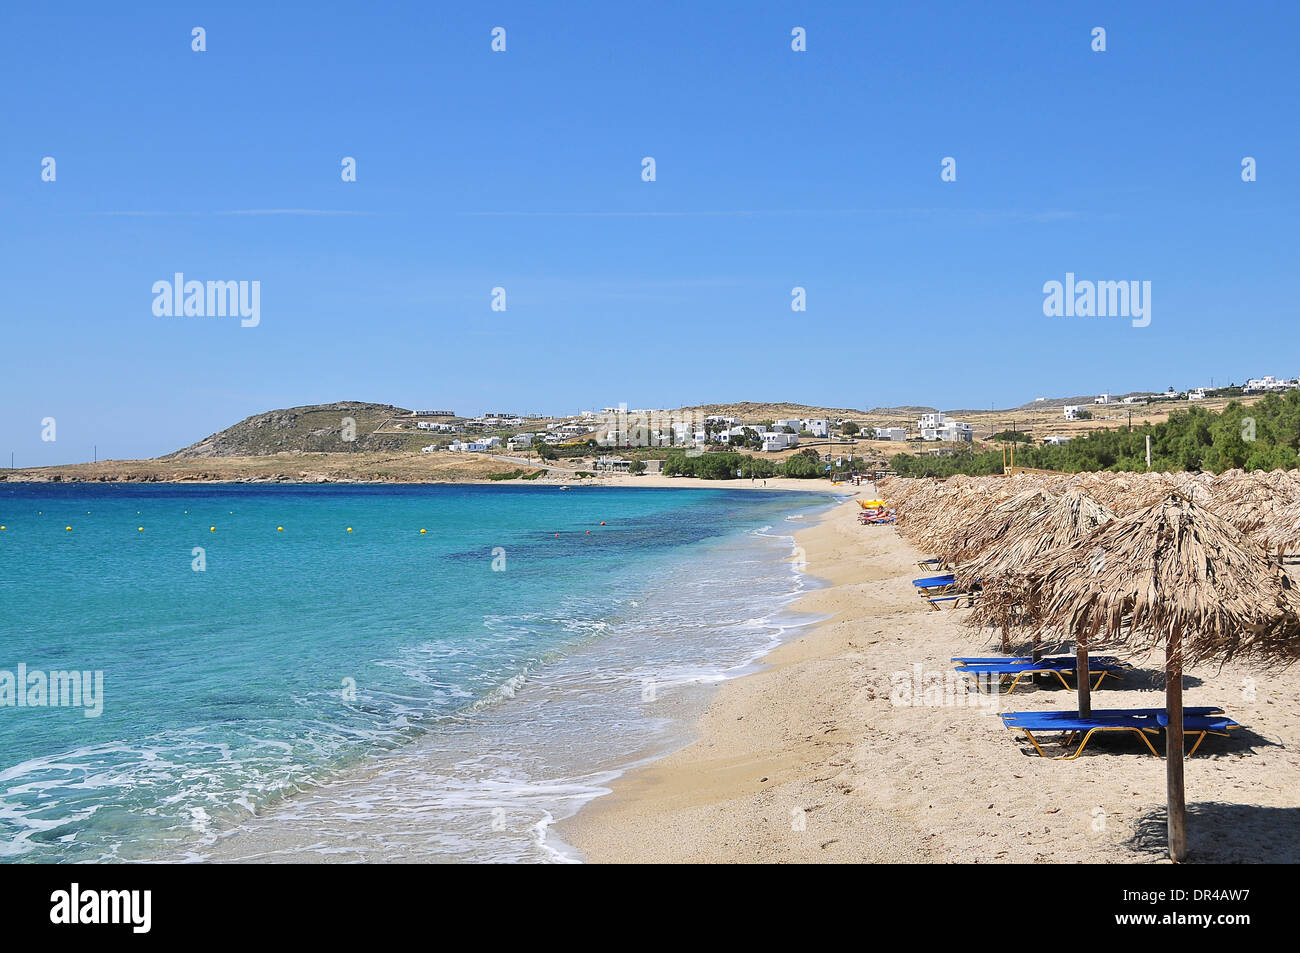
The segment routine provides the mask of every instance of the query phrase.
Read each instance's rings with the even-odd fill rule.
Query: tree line
[[[1158,471],[1208,471],[1217,473],[1236,468],[1251,470],[1295,469],[1300,466],[1300,390],[1290,390],[1284,395],[1270,394],[1248,407],[1234,400],[1218,413],[1195,407],[1173,414],[1164,422],[1117,429],[1103,429],[1075,438],[1066,444],[1016,448],[1015,461],[1018,466],[1069,472],[1098,471],[1146,471],[1146,437],[1151,436],[1151,469]],[[973,447],[947,457],[900,453],[891,459],[891,468],[904,477],[945,477],[957,474],[980,475],[1002,473],[1004,461],[1002,450],[976,452]]]

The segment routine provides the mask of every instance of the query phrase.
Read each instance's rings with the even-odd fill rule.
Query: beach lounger
[[[1032,656],[999,656],[997,657],[953,657],[949,660],[959,666],[975,663],[987,663],[991,664],[1002,663],[1027,662],[1033,661]],[[1077,658],[1073,655],[1050,655],[1040,658],[1040,663],[1065,665],[1069,663],[1072,667]],[[1090,661],[1113,663],[1118,661],[1115,657],[1107,656],[1092,656]]]
[[[1035,661],[1030,660],[1016,661],[1007,660],[970,662],[956,666],[959,673],[971,675],[977,691],[989,694],[1011,694],[1022,678],[1039,674],[1054,675],[1066,690],[1073,691],[1065,679],[1065,674],[1076,675],[1077,661],[1072,657],[1057,657]],[[1106,677],[1120,678],[1119,674],[1126,666],[1116,660],[1097,657],[1089,660],[1089,672],[1097,674],[1096,682],[1091,686],[1094,690],[1099,688]],[[988,690],[982,685],[993,683],[995,678],[999,687],[1008,676],[1012,678],[1010,685],[1005,691]]]
[[[941,611],[938,603],[950,602],[952,609],[960,608],[961,600],[967,600],[968,607],[973,605],[978,596],[978,592],[962,592],[948,595],[927,597],[922,593],[925,598],[930,609],[934,611]]]
[[[1196,735],[1196,740],[1188,754],[1188,758],[1193,755],[1207,736],[1230,737],[1229,730],[1241,727],[1237,722],[1220,713],[1191,714],[1199,709],[1184,709],[1184,736]],[[1156,714],[1156,721],[1162,729],[1168,727],[1169,720],[1167,711],[1162,711]]]
[[[957,666],[957,671],[972,676],[976,692],[987,694],[1010,694],[1026,675],[1054,675],[1068,693],[1075,691],[1065,679],[1065,675],[1074,675],[1077,662],[1073,659],[1061,658],[1022,662],[973,662]],[[1097,680],[1092,686],[1093,690],[1099,689],[1108,675],[1116,680],[1125,667],[1121,663],[1098,658],[1088,660],[1088,673],[1096,672]],[[1012,682],[1003,693],[996,689],[986,691],[982,684],[991,684],[995,675],[999,686],[1009,676]]]
[[[1139,737],[1154,756],[1160,757],[1148,736],[1157,735],[1167,724],[1167,713],[1162,709],[1114,709],[1095,711],[1083,718],[1075,711],[1010,712],[1001,715],[1004,724],[1009,730],[1022,732],[1040,756],[1054,760],[1074,760],[1080,756],[1093,735],[1102,732],[1129,732]],[[1067,748],[1081,732],[1083,736],[1077,749],[1071,754],[1065,754],[1052,758],[1044,752],[1034,735],[1035,731],[1067,735],[1062,746]],[[1222,709],[1201,707],[1184,709],[1185,731],[1189,724],[1200,725],[1202,719],[1218,722],[1208,717],[1222,713]],[[1166,717],[1165,725],[1161,725],[1159,719],[1162,714]],[[1214,732],[1222,734],[1222,728]]]
[[[949,592],[957,587],[954,574],[944,574],[927,577],[923,577],[912,580],[912,584],[922,595],[926,596]]]
[[[861,512],[858,516],[858,522],[863,525],[884,525],[896,522],[896,517],[892,514],[882,514],[874,517]]]
[[[936,571],[943,570],[946,566],[944,560],[938,557],[934,558],[920,560],[915,564],[922,570]]]

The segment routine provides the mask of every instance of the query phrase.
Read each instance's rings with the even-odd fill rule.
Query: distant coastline
[[[511,469],[511,465],[496,459],[467,454],[443,455],[375,454],[330,454],[284,454],[247,458],[232,457],[183,460],[169,459],[114,461],[0,471],[0,484],[146,484],[163,483],[187,485],[221,484],[294,485],[347,484],[370,485],[521,485],[525,486],[702,488],[723,489],[758,489],[834,493],[842,488],[824,479],[710,480],[647,474],[637,476],[607,473],[578,477],[577,472],[554,468],[531,480],[493,479],[488,475]]]

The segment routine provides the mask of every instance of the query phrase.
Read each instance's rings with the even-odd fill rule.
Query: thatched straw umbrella
[[[1272,474],[1257,471],[1247,474],[1236,471],[1229,471],[1215,480],[1213,507],[1217,513],[1241,531],[1251,535],[1256,534],[1276,518],[1286,505],[1298,499],[1293,481],[1276,471]]]
[[[955,563],[970,559],[1002,540],[1014,539],[1033,528],[1035,517],[1052,502],[1053,498],[1037,487],[1030,487],[1000,501],[983,513],[969,512],[954,514],[955,525],[942,542],[941,553],[949,562]]]
[[[1104,525],[1088,537],[1054,554],[1044,580],[1043,625],[1071,634],[1079,645],[1112,644],[1143,652],[1163,644],[1166,662],[1168,832],[1170,856],[1180,862],[1186,855],[1183,737],[1182,673],[1186,664],[1247,654],[1288,661],[1300,654],[1300,612],[1289,579],[1275,567],[1257,544],[1212,512],[1176,493],[1147,508]]]
[[[1111,511],[1097,502],[1082,489],[1071,488],[1061,496],[1049,500],[975,557],[955,569],[958,584],[969,586],[979,579],[982,590],[980,599],[967,622],[977,626],[1001,626],[1003,651],[1009,651],[1009,627],[1033,621],[1046,555],[1088,536],[1100,526],[1116,518]],[[1080,691],[1086,693],[1088,680],[1085,656],[1083,669],[1079,674]],[[1039,641],[1036,636],[1033,655],[1036,661],[1039,655]]]
[[[1294,500],[1277,510],[1267,523],[1256,533],[1256,537],[1267,550],[1276,553],[1280,566],[1286,553],[1300,551],[1300,500]]]

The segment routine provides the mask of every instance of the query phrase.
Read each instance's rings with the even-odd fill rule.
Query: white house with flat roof
[[[1080,405],[1066,405],[1063,409],[1065,420],[1070,421],[1078,420],[1079,418]]]
[[[1272,375],[1267,375],[1258,379],[1248,379],[1243,389],[1245,393],[1286,390],[1296,385],[1296,382],[1284,379],[1279,379]]]
[[[798,429],[804,430],[810,433],[814,436],[823,438],[829,436],[829,422],[825,419],[810,418],[801,421],[802,426]]]
[[[906,432],[905,428],[897,427],[890,427],[888,428],[874,428],[875,439],[879,440],[902,441],[906,441]]]
[[[941,412],[933,412],[931,413],[922,414],[918,422],[918,429],[924,431],[937,429],[942,427],[947,423],[947,418],[945,414]]]
[[[787,449],[798,445],[798,435],[781,431],[767,431],[760,434],[763,444],[763,451],[777,451]]]
[[[928,441],[963,442],[973,442],[973,425],[966,422],[946,421],[938,427],[923,428],[921,432],[922,439]]]
[[[1093,402],[1095,404],[1108,404],[1112,402],[1111,395],[1108,393],[1103,393],[1096,397]]]

